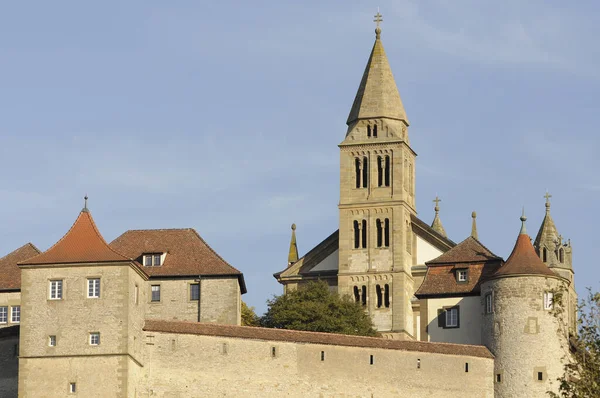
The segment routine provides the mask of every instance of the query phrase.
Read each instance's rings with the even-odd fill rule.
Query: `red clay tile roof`
[[[25,261],[18,263],[22,265],[62,264],[73,263],[121,262],[130,260],[130,259],[118,253],[108,246],[98,230],[89,211],[85,208],[81,212],[70,230],[53,246],[42,254]]]
[[[502,260],[502,258],[494,254],[488,249],[478,240],[471,236],[470,236],[451,249],[434,259],[425,263],[428,265],[442,264],[463,263],[474,262],[472,263],[486,262],[492,260]]]
[[[245,286],[242,273],[230,265],[213,250],[199,235],[193,228],[183,229],[128,230],[109,244],[115,250],[122,253],[143,264],[142,257],[144,253],[167,253],[164,262],[161,266],[151,267],[139,266],[151,277],[227,275],[238,276],[242,290],[245,294]]]
[[[5,290],[19,290],[20,288],[21,274],[17,264],[22,261],[29,259],[41,253],[32,243],[28,243],[1,258],[0,259],[0,291]]]
[[[415,294],[419,298],[425,298],[435,296],[450,296],[479,295],[481,283],[495,272],[501,266],[501,260],[492,260],[485,263],[459,263],[444,265],[429,266],[423,282]],[[458,283],[456,279],[456,269],[468,269],[468,282],[464,283]]]
[[[493,277],[517,275],[543,275],[557,277],[557,275],[545,265],[536,253],[529,236],[525,233],[521,233],[518,237],[514,248],[506,263],[496,271]]]
[[[359,347],[421,352],[451,355],[460,355],[485,358],[494,358],[489,350],[484,346],[414,341],[403,341],[380,338],[343,335],[338,334],[252,327],[178,321],[145,320],[144,331],[155,332],[199,335],[274,341]]]

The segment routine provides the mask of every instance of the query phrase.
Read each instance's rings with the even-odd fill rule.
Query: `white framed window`
[[[456,271],[456,276],[457,282],[467,282],[468,280],[468,270],[466,269],[460,269]]]
[[[48,346],[53,347],[55,347],[57,342],[56,337],[55,335],[50,335],[48,338]]]
[[[459,326],[458,319],[459,314],[458,312],[458,308],[454,307],[453,308],[449,308],[445,310],[446,319],[445,320],[445,327],[448,328],[456,328]]]
[[[88,293],[87,297],[90,298],[100,298],[100,278],[91,278],[87,280],[88,282]]]
[[[154,302],[160,302],[161,298],[160,285],[151,285],[151,301]]]
[[[51,280],[50,283],[49,294],[49,298],[52,300],[58,300],[62,299],[63,295],[63,281],[61,280]]]
[[[11,309],[11,322],[14,323],[20,323],[20,317],[21,315],[20,306],[12,306]]]
[[[154,266],[161,266],[162,264],[162,259],[163,255],[160,253],[148,253],[150,254],[145,254],[143,255],[144,261],[144,266],[149,266],[147,267]]]
[[[194,283],[189,285],[190,287],[190,301],[198,301],[199,299],[200,294],[199,283]]]
[[[487,314],[491,314],[493,311],[493,298],[492,293],[489,293],[485,295],[485,313]]]
[[[5,323],[7,323],[8,319],[8,307],[6,306],[0,306],[0,324]]]
[[[100,343],[100,333],[98,332],[91,332],[89,336],[89,344],[92,345],[99,345]]]
[[[72,382],[70,383],[69,384],[69,393],[76,393],[76,383]]]
[[[545,292],[543,297],[544,305],[544,309],[547,310],[551,310],[553,307],[553,293],[551,292]]]

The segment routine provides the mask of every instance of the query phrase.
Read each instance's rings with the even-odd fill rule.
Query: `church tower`
[[[345,139],[340,145],[339,260],[338,289],[341,294],[348,294],[365,307],[371,316],[376,327],[385,337],[399,339],[413,339],[413,317],[411,305],[414,289],[411,267],[416,261],[416,241],[411,228],[411,216],[416,216],[415,201],[415,153],[410,146],[408,136],[408,120],[381,40],[380,13],[374,17],[377,24],[375,41],[347,121],[348,128]]]

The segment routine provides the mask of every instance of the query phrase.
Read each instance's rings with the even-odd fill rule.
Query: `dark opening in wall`
[[[272,348],[271,346],[271,355],[272,357],[276,357],[277,355],[277,349],[274,345]]]
[[[543,372],[537,372],[537,380],[539,381],[543,381]]]
[[[417,369],[420,369],[421,367],[421,360],[419,359],[417,359]]]
[[[496,373],[496,382],[500,383],[502,380],[502,375],[498,373],[497,375]]]
[[[321,351],[321,361],[324,361],[325,359],[325,352],[323,351]]]
[[[365,306],[367,305],[367,288],[364,284],[362,287],[361,295],[362,301],[362,305]]]
[[[469,363],[465,363],[465,372],[469,372]]]
[[[374,356],[372,355],[370,355],[370,365],[373,365],[374,363]]]

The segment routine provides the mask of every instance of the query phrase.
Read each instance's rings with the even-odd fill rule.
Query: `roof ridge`
[[[179,231],[194,230],[194,228],[190,227],[187,227],[183,228],[161,228],[141,229],[131,229],[127,230],[120,235],[122,235],[129,232],[137,232],[158,231]]]
[[[493,255],[495,258],[503,260],[503,257],[497,255],[481,242],[479,239],[472,236],[469,236],[472,238],[479,244]]]
[[[241,271],[234,267],[225,260],[204,240],[194,228],[190,228],[201,241],[205,244],[208,249],[222,261],[227,265],[235,270],[241,274]]]
[[[14,250],[8,253],[1,257],[0,256],[0,261],[1,261],[12,255],[16,252],[28,246],[30,246],[40,254],[42,253],[37,247],[30,242],[26,243]]]

